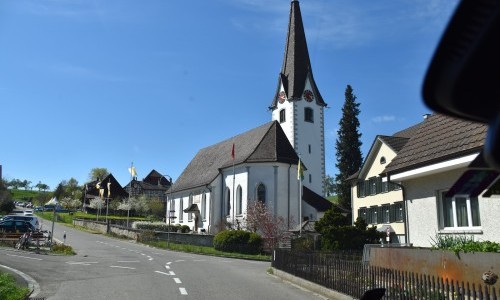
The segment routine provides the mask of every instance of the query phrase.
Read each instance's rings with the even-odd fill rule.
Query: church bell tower
[[[291,4],[286,42],[282,67],[279,74],[276,92],[271,105],[272,119],[278,121],[295,150],[300,156],[305,168],[303,184],[319,195],[324,196],[325,162],[324,119],[324,109],[327,105],[324,101],[316,85],[312,71],[300,9],[299,1],[293,0]]]

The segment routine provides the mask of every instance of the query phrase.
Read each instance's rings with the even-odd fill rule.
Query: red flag
[[[231,156],[234,161],[235,155],[235,146],[233,142]]]

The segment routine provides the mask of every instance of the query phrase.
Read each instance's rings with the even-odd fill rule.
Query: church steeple
[[[313,76],[312,71],[302,19],[299,3],[297,0],[292,0],[291,4],[288,29],[282,68],[278,80],[278,86],[271,108],[275,108],[280,96],[280,89],[282,85],[287,100],[292,101],[302,99],[307,79],[309,79],[316,103],[322,106],[326,106],[316,85]]]
[[[278,121],[297,154],[301,155],[301,160],[307,168],[303,185],[320,195],[324,195],[325,161],[324,120],[324,109],[326,105],[317,87],[313,76],[299,3],[297,0],[292,0],[291,4],[286,42],[283,63],[279,75],[277,88],[271,105],[272,119]]]

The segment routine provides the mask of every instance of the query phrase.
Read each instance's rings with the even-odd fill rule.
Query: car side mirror
[[[457,7],[442,37],[426,74],[423,86],[423,95],[424,103],[433,110],[450,116],[488,124],[489,128],[484,147],[485,158],[490,167],[500,170],[500,12],[500,1],[490,0],[462,0]]]

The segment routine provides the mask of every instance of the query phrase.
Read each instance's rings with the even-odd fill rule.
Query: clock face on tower
[[[284,103],[285,99],[286,99],[286,95],[284,91],[281,91],[279,94],[279,101],[280,103]]]
[[[304,97],[306,101],[310,102],[314,99],[314,95],[313,95],[312,91],[308,90],[305,90],[303,94]]]

